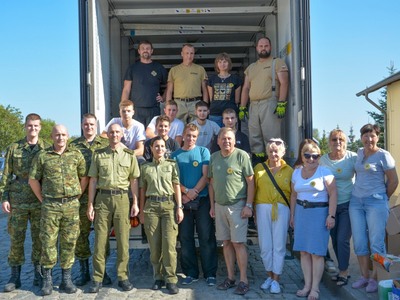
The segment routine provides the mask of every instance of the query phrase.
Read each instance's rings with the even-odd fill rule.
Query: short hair
[[[261,37],[257,40],[256,45],[257,46],[259,45],[257,44],[261,41],[260,40],[264,39],[268,40],[270,45],[272,45],[271,41],[269,37],[264,36],[262,37]]]
[[[271,145],[275,144],[278,149],[278,151],[282,151],[283,153],[284,154],[286,150],[285,143],[281,138],[271,138],[267,141],[266,148],[267,153],[271,146]]]
[[[198,109],[200,107],[207,107],[208,109],[208,106],[209,108],[208,103],[204,102],[206,101],[201,100],[199,101],[195,104],[195,109]]]
[[[140,41],[138,45],[138,49],[139,49],[141,45],[150,45],[152,50],[153,48],[153,46],[151,42],[147,40],[142,40],[144,41]]]
[[[165,102],[165,106],[174,106],[178,107],[178,105],[176,101],[172,100],[169,100]]]
[[[40,115],[39,115],[35,113],[31,113],[27,115],[25,119],[25,124],[29,121],[33,121],[37,120],[41,121],[41,119]]]
[[[225,109],[222,113],[222,117],[224,114],[235,114],[236,118],[237,116],[237,114],[235,110],[231,108],[229,108]]]
[[[332,138],[334,135],[339,135],[343,138],[345,147],[346,150],[347,142],[347,137],[345,133],[340,129],[336,129],[332,130],[329,134],[329,137],[328,138],[330,142]]]
[[[220,71],[218,67],[218,62],[222,60],[226,60],[228,63],[228,71],[231,71],[232,67],[232,61],[229,55],[225,52],[221,53],[220,53],[216,56],[214,64],[214,68],[217,73],[221,72]]]
[[[119,108],[122,109],[124,107],[132,106],[134,109],[134,103],[130,100],[124,99],[126,100],[121,100],[121,102],[119,104]]]
[[[218,136],[219,139],[223,134],[229,133],[227,132],[232,132],[235,137],[235,131],[231,128],[226,127],[222,127],[219,131]]]
[[[195,48],[192,44],[188,43],[186,43],[182,45],[182,51],[184,47],[187,47],[195,49]]]
[[[97,118],[95,114],[91,113],[85,113],[82,117],[82,121],[83,123],[84,119],[92,118],[96,120],[97,122]]]
[[[184,128],[184,132],[186,132],[186,130],[195,131],[199,131],[199,130],[198,126],[192,123],[187,123],[189,124],[186,124]]]
[[[155,137],[151,139],[150,144],[151,147],[153,147],[154,143],[157,141],[162,140],[164,143],[165,146],[165,140],[160,136],[155,136]]]
[[[156,126],[160,125],[159,124],[159,123],[164,122],[168,122],[169,126],[171,122],[170,123],[170,118],[168,116],[164,115],[159,115],[161,116],[157,117],[156,122]]]
[[[360,130],[361,137],[362,136],[366,133],[368,133],[375,132],[377,136],[379,136],[381,131],[379,126],[376,124],[367,124],[363,126],[362,126]]]

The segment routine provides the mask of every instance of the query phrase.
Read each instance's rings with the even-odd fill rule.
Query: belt
[[[174,98],[174,100],[177,100],[187,102],[199,101],[202,99],[198,98],[194,97],[196,98]]]
[[[171,195],[167,196],[148,196],[147,199],[153,201],[163,202],[166,201],[173,200],[174,197]]]
[[[329,205],[329,203],[327,202],[312,202],[305,200],[300,200],[298,199],[296,200],[297,204],[298,204],[304,207],[305,209],[310,208],[324,207],[328,207]]]
[[[78,198],[78,195],[75,196],[59,198],[54,198],[48,197],[45,199],[49,199],[47,200],[58,202],[63,204],[69,202]]]
[[[128,193],[128,190],[116,189],[111,190],[101,189],[96,190],[101,194],[112,195],[120,195]]]

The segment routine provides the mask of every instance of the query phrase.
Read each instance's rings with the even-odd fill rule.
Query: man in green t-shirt
[[[223,283],[216,287],[220,290],[226,290],[235,286],[235,259],[236,257],[240,273],[240,281],[235,291],[236,294],[242,295],[246,294],[249,289],[247,274],[247,264],[248,258],[246,246],[248,218],[253,215],[254,184],[253,171],[249,155],[245,151],[235,148],[235,133],[233,129],[225,127],[220,130],[218,137],[218,144],[221,150],[216,152],[211,156],[208,175],[210,179],[209,192],[211,208],[210,215],[215,218],[217,240],[223,240],[223,250],[225,261],[227,266],[228,276]]]

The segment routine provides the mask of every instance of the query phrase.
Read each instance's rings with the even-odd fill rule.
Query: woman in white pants
[[[282,272],[286,250],[287,233],[289,224],[290,216],[289,202],[291,190],[291,178],[293,170],[282,158],[285,153],[285,146],[283,141],[278,138],[272,138],[267,142],[266,151],[268,158],[266,162],[259,164],[254,168],[256,193],[255,198],[258,234],[262,260],[267,273],[267,278],[261,286],[261,289],[268,290],[272,293],[276,294],[281,292],[279,281],[279,277]],[[274,178],[275,184],[270,178]],[[281,191],[275,186],[277,185]]]

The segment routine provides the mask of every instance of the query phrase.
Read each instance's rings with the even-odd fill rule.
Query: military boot
[[[43,282],[41,290],[41,295],[44,296],[49,295],[51,294],[53,290],[52,273],[52,269],[45,268],[44,267],[42,271],[43,273]]]
[[[20,275],[21,273],[21,266],[11,266],[11,274],[10,278],[8,282],[5,286],[4,288],[4,292],[10,292],[20,287],[21,285]]]
[[[42,285],[42,280],[43,278],[42,273],[42,269],[40,264],[35,263],[34,266],[34,273],[33,286],[37,286],[41,287]]]
[[[77,290],[76,286],[73,283],[71,279],[71,269],[62,269],[62,281],[59,287],[60,291],[64,291],[69,294],[75,293]]]
[[[78,286],[82,286],[86,284],[86,283],[90,281],[89,264],[88,258],[84,260],[79,260],[80,266],[80,274],[78,278],[75,282],[76,285]]]

